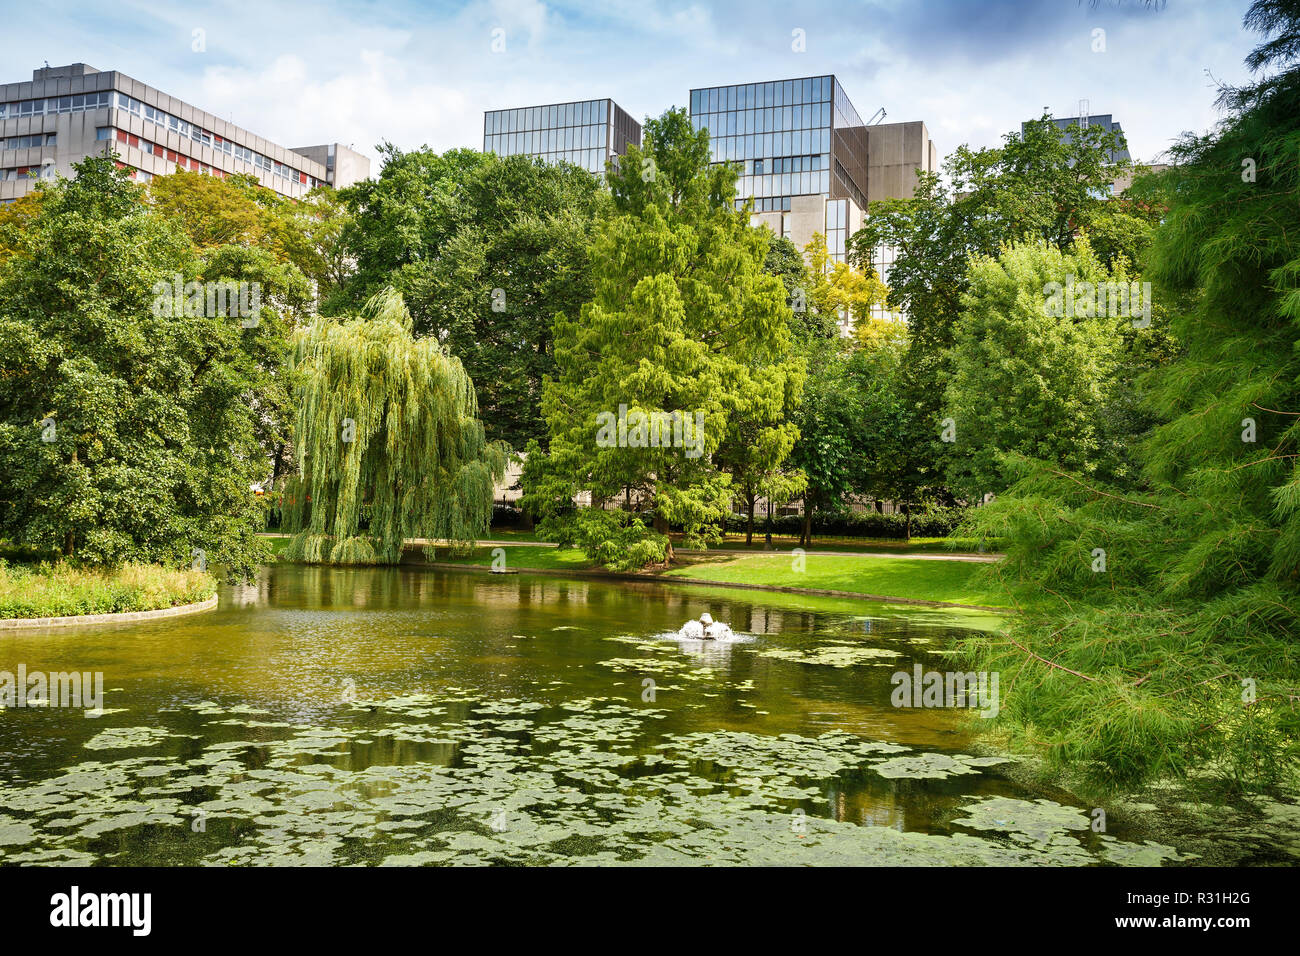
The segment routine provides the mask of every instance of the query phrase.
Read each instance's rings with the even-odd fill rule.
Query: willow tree
[[[507,453],[501,445],[486,443],[473,384],[458,359],[447,353],[435,338],[413,338],[411,317],[398,293],[388,288],[371,299],[358,317],[322,318],[298,334],[293,366],[300,377],[296,435],[299,472],[285,490],[285,526],[295,533],[285,552],[290,559],[345,564],[398,563],[407,538],[445,539],[466,546],[489,528],[494,482],[503,475]]]

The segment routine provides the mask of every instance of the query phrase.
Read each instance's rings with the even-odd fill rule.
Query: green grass
[[[988,566],[981,563],[888,557],[821,555],[811,552],[803,557],[803,571],[794,570],[794,558],[791,554],[722,555],[706,556],[683,567],[675,567],[666,573],[670,576],[733,583],[843,591],[892,597],[1002,607],[1009,606],[1009,597],[995,585],[987,585],[981,579],[981,573]]]
[[[995,607],[1009,607],[1009,597],[995,585],[984,584],[979,575],[988,565],[974,562],[946,561],[919,558],[819,555],[812,551],[806,555],[803,572],[794,571],[791,554],[701,555],[687,558],[663,574],[677,578],[769,586],[832,590],[905,599],[937,601]],[[523,546],[504,548],[507,569],[588,570],[596,568],[581,550]],[[477,548],[467,555],[454,556],[440,548],[436,560],[479,566],[489,565],[492,560],[491,548]]]
[[[200,602],[212,596],[217,590],[216,580],[208,572],[193,570],[173,570],[154,565],[127,564],[117,570],[99,570],[79,568],[66,564],[11,565],[0,561],[0,618],[31,618],[116,613],[151,610]]]

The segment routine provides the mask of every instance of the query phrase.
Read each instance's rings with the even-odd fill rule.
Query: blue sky
[[[884,106],[888,121],[923,120],[943,156],[960,144],[991,145],[1045,108],[1057,115],[1075,115],[1083,98],[1093,113],[1111,113],[1124,127],[1134,156],[1149,161],[1183,130],[1204,131],[1216,122],[1213,81],[1240,82],[1247,77],[1241,61],[1256,40],[1240,28],[1248,0],[1171,0],[1153,10],[1134,0],[809,0],[796,4],[691,0],[484,0],[469,3],[307,2],[272,0],[183,4],[138,0],[6,3],[0,49],[4,83],[29,79],[32,67],[82,61],[101,69],[117,69],[287,146],[342,141],[374,157],[374,145],[385,139],[405,148],[480,147],[483,110],[610,95],[638,119],[687,102],[689,88],[835,72],[864,118]],[[492,52],[493,31],[500,29],[505,50]],[[804,31],[805,50],[794,51],[794,30]]]

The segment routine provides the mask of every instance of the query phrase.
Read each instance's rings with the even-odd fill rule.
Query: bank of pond
[[[7,707],[0,723],[0,864],[762,864],[1075,865],[1293,862],[1299,854],[1296,807],[1285,800],[1210,809],[1171,789],[1146,800],[1098,804],[1034,779],[1019,760],[989,747],[984,712],[997,710],[990,675],[976,675],[970,702],[948,698],[957,641],[996,628],[997,615],[654,581],[623,582],[419,567],[339,568],[275,563],[244,585],[221,585],[219,607],[199,615],[123,626],[19,631],[0,637],[0,674],[79,673],[103,686],[100,700],[57,700],[53,681],[45,705]],[[680,625],[705,613],[731,625],[736,641],[683,641]]]

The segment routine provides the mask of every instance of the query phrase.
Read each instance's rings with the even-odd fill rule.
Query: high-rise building
[[[116,151],[119,162],[140,182],[181,168],[223,177],[238,173],[249,173],[277,194],[297,198],[323,182],[340,188],[369,176],[369,159],[340,143],[294,149],[284,148],[117,71],[101,71],[82,63],[33,70],[32,81],[0,85],[0,202],[8,202],[32,190],[39,179],[52,179],[55,174],[72,175],[72,165],[86,157]]]
[[[918,171],[935,171],[938,153],[923,122],[866,125],[835,75],[822,76],[696,89],[689,94],[693,127],[709,130],[713,162],[740,162],[737,205],[752,200],[754,224],[765,224],[803,250],[815,233],[824,234],[832,261],[844,261],[847,239],[861,227],[870,200],[912,197]],[[875,266],[885,283],[893,256],[884,248],[875,251]]]
[[[483,150],[503,156],[522,155],[538,156],[549,162],[567,161],[597,174],[604,173],[606,160],[625,154],[629,144],[641,145],[641,126],[610,98],[488,111],[484,115]]]

